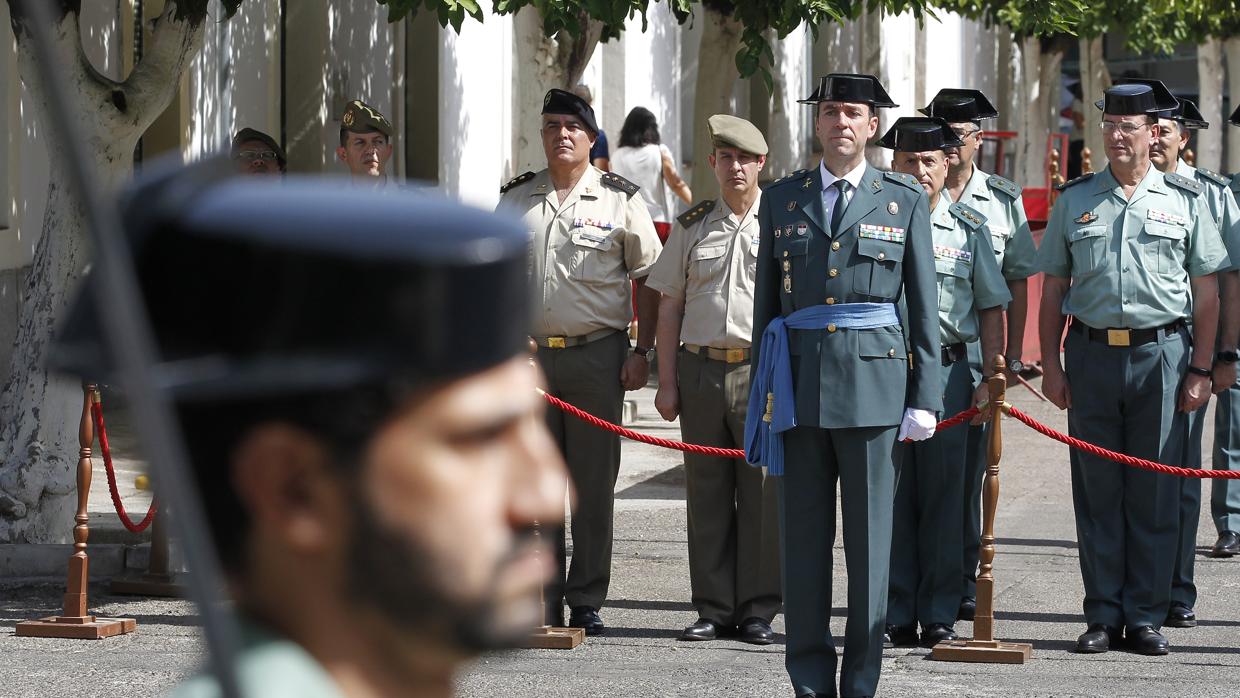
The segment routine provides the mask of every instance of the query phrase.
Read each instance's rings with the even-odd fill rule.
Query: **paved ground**
[[[1240,559],[1212,560],[1201,555],[1214,539],[1213,526],[1203,516],[1196,573],[1203,594],[1197,608],[1200,628],[1167,631],[1174,652],[1166,658],[1147,658],[1121,652],[1098,656],[1076,656],[1069,651],[1083,627],[1080,612],[1082,594],[1069,492],[1067,450],[1016,423],[1008,421],[998,524],[999,554],[996,560],[998,635],[1034,644],[1034,661],[1021,667],[930,662],[925,650],[888,650],[884,658],[881,696],[1238,696],[1240,687]],[[611,599],[603,614],[610,631],[573,651],[512,651],[483,658],[460,678],[461,696],[718,696],[759,698],[791,695],[782,667],[783,643],[760,649],[730,641],[690,645],[674,640],[680,629],[696,618],[689,605],[682,471],[677,454],[626,442],[621,480],[617,488],[615,563]],[[63,592],[54,585],[0,589],[0,696],[147,696],[159,694],[202,660],[194,608],[182,601],[131,600],[107,595],[101,585],[91,591],[99,613],[138,618],[137,635],[95,643],[15,638],[11,629],[18,620],[51,612]],[[651,405],[653,390],[639,392],[639,428],[658,435],[678,437],[678,427],[658,421]],[[1064,416],[1018,388],[1008,398],[1036,418],[1063,429]],[[834,634],[843,635],[843,555],[837,543]],[[106,494],[94,494],[94,509],[108,506]],[[970,623],[957,626],[967,635]]]

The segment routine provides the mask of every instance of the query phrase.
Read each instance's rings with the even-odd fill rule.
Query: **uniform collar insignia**
[[[1086,212],[1079,217],[1074,220],[1075,223],[1082,224],[1087,224],[1092,222],[1098,219],[1098,216],[1092,212]]]

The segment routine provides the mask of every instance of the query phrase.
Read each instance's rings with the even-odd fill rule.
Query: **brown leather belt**
[[[1124,329],[1118,328],[1100,329],[1091,327],[1074,319],[1069,328],[1083,335],[1091,341],[1106,344],[1113,347],[1124,347],[1141,345],[1157,341],[1160,335],[1171,337],[1183,330],[1187,326],[1183,320],[1178,320],[1162,327],[1143,329]]]
[[[623,330],[607,328],[579,336],[564,336],[532,337],[540,348],[561,349],[583,345],[610,336]]]
[[[723,349],[711,347],[704,347],[699,345],[683,344],[684,348],[691,353],[705,357],[709,359],[721,361],[730,364],[741,363],[749,361],[750,357],[750,348],[728,349]]]

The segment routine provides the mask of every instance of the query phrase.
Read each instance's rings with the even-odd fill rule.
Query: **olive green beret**
[[[717,114],[708,118],[708,127],[710,132],[712,143],[715,147],[734,147],[746,152],[756,155],[767,155],[768,147],[764,137],[760,130],[750,122],[744,119],[730,115]]]
[[[352,100],[347,105],[341,119],[342,128],[355,133],[379,132],[391,138],[393,134],[393,128],[391,124],[378,110],[359,100]]]

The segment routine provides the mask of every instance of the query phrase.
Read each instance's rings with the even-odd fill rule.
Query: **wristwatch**
[[[1020,359],[1012,359],[1008,364],[1007,368],[1014,374],[1018,374],[1022,372],[1025,367],[1023,363]]]
[[[1240,357],[1240,353],[1236,350],[1224,350],[1216,353],[1215,357],[1215,361],[1219,363],[1234,364]]]
[[[644,359],[648,362],[652,359],[651,353],[652,349],[639,346],[634,348],[634,353]]]
[[[1211,369],[1197,367],[1195,366],[1189,365],[1187,369],[1188,373],[1202,377],[1210,378],[1212,375]]]

